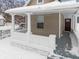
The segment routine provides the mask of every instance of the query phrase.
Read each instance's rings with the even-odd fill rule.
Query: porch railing
[[[29,50],[34,51],[41,54],[46,55],[52,55],[54,50],[55,50],[56,46],[55,42],[56,44],[56,35],[51,35],[48,37],[37,35],[32,34],[28,35],[27,33],[20,33],[14,32],[12,37],[13,37],[14,40],[12,40],[12,44],[18,47]]]
[[[3,39],[7,37],[10,37],[10,30],[0,30],[0,39]]]

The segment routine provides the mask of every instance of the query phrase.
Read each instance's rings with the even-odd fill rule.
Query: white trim
[[[59,10],[59,39],[61,36],[61,12]]]
[[[77,28],[77,17],[79,17],[79,15],[75,15],[75,32]]]
[[[77,21],[77,17],[79,17],[79,15],[76,15],[76,23]]]
[[[74,32],[75,28],[75,16],[73,14],[72,19],[72,29]]]
[[[77,26],[76,28],[77,24],[77,14],[75,17],[75,32],[76,30]]]
[[[39,2],[39,0],[37,0],[37,4],[40,5],[40,4],[44,4],[44,0],[41,1],[43,2]]]
[[[25,30],[27,30],[27,16],[25,16]]]
[[[15,15],[13,14],[11,14],[12,18],[12,25],[11,32],[14,32],[15,30]]]
[[[31,34],[31,14],[29,12],[27,15],[27,34]]]

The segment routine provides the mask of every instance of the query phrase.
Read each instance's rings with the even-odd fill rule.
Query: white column
[[[59,39],[61,36],[61,12],[59,12]]]
[[[27,16],[25,16],[25,30],[27,30]]]
[[[27,15],[27,34],[31,34],[32,33],[31,30],[31,14],[29,12]]]
[[[75,16],[73,14],[73,32],[75,29]]]
[[[14,32],[15,30],[15,17],[14,16],[16,15],[12,14],[11,13],[12,19],[12,25],[11,32]]]
[[[77,17],[79,16],[75,15],[75,32],[77,28]]]

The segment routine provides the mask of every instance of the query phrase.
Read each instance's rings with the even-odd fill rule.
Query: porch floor
[[[71,32],[64,32],[61,38],[59,40],[57,37],[56,42],[57,46],[55,52],[54,50],[55,53],[64,57],[70,58],[73,59],[79,59],[79,57],[75,55],[73,55],[70,53],[68,52],[71,50],[72,46],[71,40],[70,36]],[[62,57],[59,59],[64,59]],[[74,37],[73,39],[75,40]]]

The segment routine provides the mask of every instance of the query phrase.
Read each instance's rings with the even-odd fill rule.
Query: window
[[[79,23],[79,17],[77,17],[77,23]]]
[[[44,2],[44,0],[37,0],[37,4],[43,4]]]
[[[37,19],[37,28],[42,29],[44,28],[44,16],[38,16]]]
[[[43,1],[42,0],[38,0],[39,3]]]

